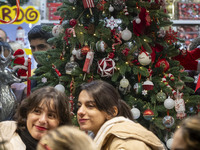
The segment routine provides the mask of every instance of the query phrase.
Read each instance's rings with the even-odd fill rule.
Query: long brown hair
[[[115,111],[114,108],[114,106],[116,106],[118,110],[118,112],[117,116],[123,116],[130,119],[130,120],[134,120],[131,111],[130,107],[122,100],[117,90],[110,84],[104,81],[100,80],[94,80],[94,81],[84,84],[81,86],[81,90],[86,90],[89,95],[94,98],[97,108],[101,111],[103,111],[110,115],[114,117],[113,115]]]
[[[41,104],[41,102],[45,103],[47,105],[48,109],[52,109],[50,107],[51,100],[52,101],[53,99],[55,110],[59,118],[60,123],[59,125],[71,124],[71,121],[70,112],[68,99],[64,93],[58,91],[53,87],[44,87],[35,91],[28,97],[22,101],[22,102],[17,109],[15,116],[15,120],[16,120],[18,125],[18,129],[22,129],[26,127],[26,122],[28,114],[35,108]]]

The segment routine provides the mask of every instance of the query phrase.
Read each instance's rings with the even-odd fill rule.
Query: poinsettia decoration
[[[178,39],[177,40],[178,35],[177,37],[177,32],[175,32],[170,26],[169,30],[167,30],[164,38],[165,40],[168,44],[172,44],[176,42]]]

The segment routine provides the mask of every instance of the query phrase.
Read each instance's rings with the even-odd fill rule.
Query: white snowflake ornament
[[[44,77],[40,80],[44,83],[48,82],[47,81],[47,78],[45,77]]]
[[[142,93],[142,95],[145,95],[143,96],[147,95],[147,90],[143,90]]]
[[[118,27],[119,21],[118,23],[118,19],[114,19],[114,17],[112,15],[111,18],[106,20],[107,22],[107,23],[106,27],[110,27],[112,31],[115,27]]]

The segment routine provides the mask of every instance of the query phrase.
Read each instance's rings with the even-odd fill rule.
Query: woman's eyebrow
[[[85,102],[96,102],[93,100],[88,100]],[[79,100],[78,103],[81,103]]]

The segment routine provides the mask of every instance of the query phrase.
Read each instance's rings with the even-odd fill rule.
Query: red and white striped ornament
[[[94,0],[82,0],[83,2],[84,8],[86,8],[84,9],[89,8],[90,14],[93,15],[91,7],[92,8],[94,8]]]
[[[118,45],[122,44],[121,38],[121,34],[120,33],[116,33],[116,35],[114,37],[117,42],[113,44],[112,45],[112,49],[114,53],[116,49],[115,48],[116,45]]]
[[[88,8],[93,8],[94,6],[94,0],[82,0],[83,2],[84,7],[85,9]]]
[[[177,92],[171,87],[167,81],[167,79],[165,78],[169,77],[171,81],[174,81],[174,77],[170,72],[169,74],[165,74],[163,78],[162,77],[162,82],[169,88],[171,89],[173,94],[176,95]]]
[[[71,113],[73,113],[74,107],[74,98],[73,94],[74,88],[74,79],[72,76],[72,79],[70,83],[70,94],[69,98],[70,108]]]
[[[143,89],[148,91],[153,90],[154,86],[153,82],[148,79],[142,84]]]

